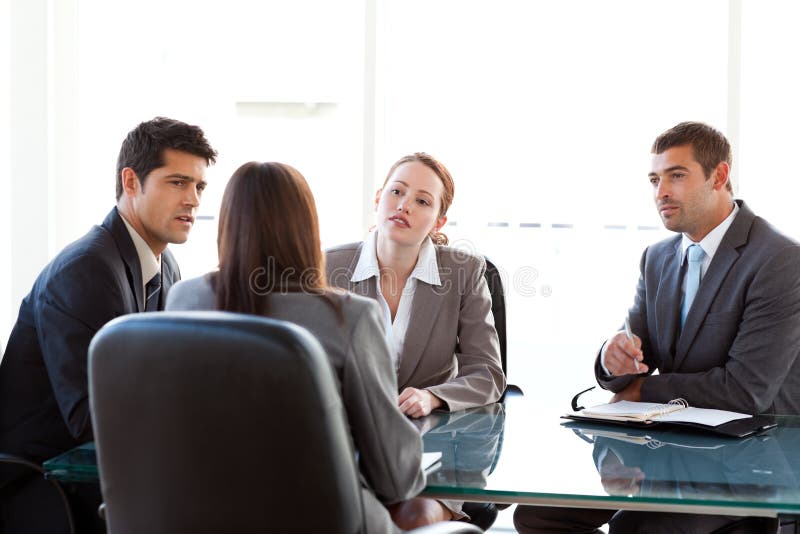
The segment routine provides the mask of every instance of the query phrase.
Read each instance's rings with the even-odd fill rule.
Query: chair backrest
[[[507,352],[506,327],[505,294],[500,273],[496,266],[488,257],[484,257],[486,265],[485,278],[491,295],[492,305],[491,309],[494,317],[495,328],[498,334],[500,347],[502,368],[503,372],[507,374]]]
[[[485,276],[492,300],[492,311],[496,330],[498,334],[501,356],[501,360],[502,370],[508,379],[507,358],[506,306],[505,303],[505,294],[501,275],[497,267],[489,258],[484,256],[486,267]],[[519,386],[509,383],[507,383],[503,398],[506,398],[509,394],[518,395],[524,394],[522,390]]]
[[[331,366],[319,342],[306,330],[288,323],[249,315],[216,312],[140,313],[113,320],[98,333],[90,345],[90,398],[101,483],[110,534],[177,532],[359,532],[363,518],[356,467],[346,420]]]

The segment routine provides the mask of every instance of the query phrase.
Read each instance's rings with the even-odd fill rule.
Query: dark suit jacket
[[[658,368],[659,374],[645,378],[641,389],[642,401],[663,402],[682,397],[692,406],[732,410],[747,413],[766,413],[800,414],[800,362],[797,357],[800,350],[800,244],[781,234],[739,201],[740,210],[722,240],[702,281],[683,330],[679,335],[681,297],[681,235],[660,242],[645,250],[641,262],[641,272],[634,305],[628,312],[632,331],[641,338],[645,362],[652,371]],[[634,375],[606,377],[597,357],[595,365],[597,380],[605,388],[618,392],[629,384]]]
[[[398,385],[401,392],[405,387],[425,388],[443,400],[451,411],[489,404],[498,400],[505,389],[505,379],[500,360],[498,336],[491,320],[487,320],[491,310],[491,298],[484,275],[485,263],[483,259],[448,247],[436,246],[436,256],[442,285],[437,287],[421,282],[416,287],[408,326],[398,369]],[[377,285],[375,276],[357,283],[349,282],[359,260],[362,243],[354,243],[329,249],[326,254],[326,265],[329,283],[334,286],[349,290],[359,295],[377,299]]]
[[[87,351],[93,335],[109,320],[125,314],[143,311],[143,284],[140,264],[134,244],[122,219],[114,207],[100,226],[95,226],[84,236],[68,246],[41,272],[29,294],[23,301],[0,367],[0,451],[17,454],[38,461],[51,457],[93,438],[88,404]],[[170,252],[165,250],[162,256],[162,304],[170,286],[181,278],[178,267]]]

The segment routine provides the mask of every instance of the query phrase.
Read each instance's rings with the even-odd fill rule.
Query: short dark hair
[[[206,138],[201,128],[176,120],[164,117],[157,117],[149,121],[142,122],[128,134],[122,144],[117,161],[116,178],[116,199],[119,200],[123,193],[122,170],[127,167],[134,170],[142,186],[149,173],[155,169],[164,166],[164,149],[168,148],[188,153],[205,159],[207,166],[216,162],[217,151],[212,148]]]
[[[691,145],[694,159],[702,166],[707,179],[710,178],[711,174],[720,162],[725,162],[732,167],[732,153],[730,144],[722,133],[709,125],[699,122],[682,122],[658,136],[652,145],[651,152],[655,154],[660,154],[673,147]],[[732,192],[732,185],[729,179],[726,188]]]

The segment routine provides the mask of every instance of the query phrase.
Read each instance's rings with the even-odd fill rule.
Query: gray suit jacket
[[[436,256],[442,285],[438,288],[422,282],[417,283],[411,310],[411,316],[402,353],[399,357],[398,384],[400,392],[406,387],[424,388],[443,400],[451,411],[489,404],[498,400],[505,389],[505,377],[501,366],[498,336],[491,315],[491,299],[484,276],[485,263],[483,259],[449,247],[436,246]],[[329,284],[377,300],[377,285],[375,277],[356,283],[350,282],[361,252],[362,243],[354,243],[329,249],[326,258]]]
[[[647,377],[642,386],[642,401],[662,402],[684,397],[692,406],[723,409],[749,413],[800,414],[800,362],[797,357],[800,350],[800,244],[781,234],[739,201],[740,210],[725,235],[702,281],[682,332],[679,317],[682,296],[680,234],[651,246],[643,253],[635,303],[628,312],[632,331],[641,338],[645,362],[652,371],[658,369],[659,375]],[[629,384],[634,375],[607,377],[601,368],[598,355],[595,365],[597,380],[605,388],[618,392]]]
[[[318,296],[299,293],[273,294],[270,298],[269,317],[295,323],[309,330],[322,344],[334,369],[355,448],[359,454],[359,467],[365,487],[362,491],[368,532],[396,532],[384,504],[394,503],[414,497],[424,488],[425,478],[421,468],[422,443],[418,430],[398,409],[396,399],[396,379],[378,307],[374,301],[343,293],[330,295],[342,309],[343,319]],[[168,297],[166,310],[214,310],[217,302],[206,275],[175,284]]]

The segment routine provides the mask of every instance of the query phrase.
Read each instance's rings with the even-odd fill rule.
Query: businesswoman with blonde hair
[[[295,323],[308,329],[322,343],[336,374],[354,446],[358,452],[367,532],[396,532],[386,507],[413,497],[424,488],[424,475],[421,471],[421,441],[417,428],[396,408],[396,378],[384,334],[380,310],[373,300],[347,294],[327,286],[314,199],[304,178],[297,170],[285,164],[249,162],[243,165],[232,176],[224,192],[220,213],[218,236],[219,270],[175,285],[168,295],[167,310],[219,310],[263,315]],[[401,510],[397,520],[416,526],[423,523],[424,519],[403,518]]]
[[[501,365],[498,339],[491,310],[491,297],[484,277],[485,259],[446,246],[449,240],[441,231],[454,195],[454,181],[445,166],[427,153],[415,153],[402,158],[392,166],[382,187],[375,195],[376,228],[363,242],[340,246],[327,251],[328,280],[331,284],[377,300],[380,305],[390,347],[397,368],[399,391],[397,402],[402,412],[413,418],[425,416],[435,409],[453,411],[492,403],[499,399],[505,389],[505,378]],[[442,518],[463,518],[461,510],[445,505]]]

